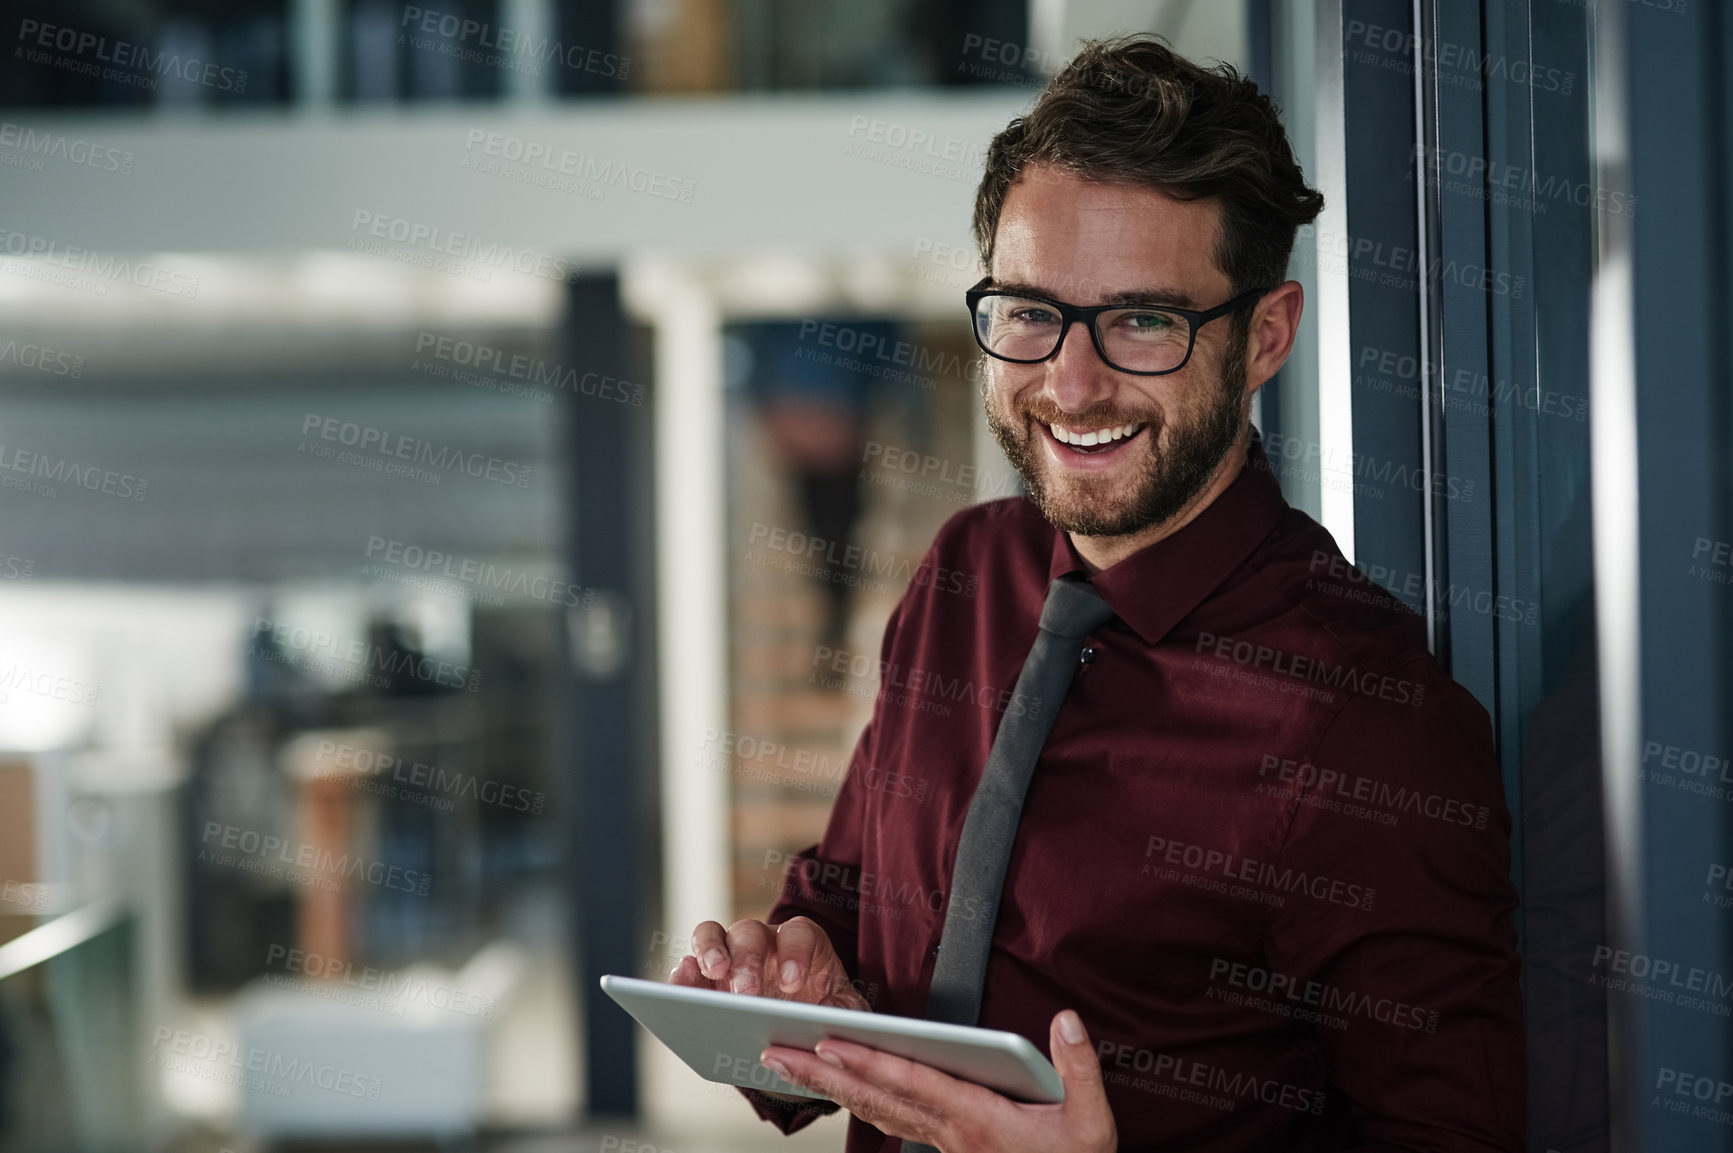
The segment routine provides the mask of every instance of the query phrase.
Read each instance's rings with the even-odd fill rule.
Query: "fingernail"
[[[1078,1044],[1085,1041],[1085,1031],[1079,1016],[1074,1011],[1066,1010],[1060,1016],[1060,1031],[1063,1038],[1067,1043]]]
[[[703,960],[703,967],[707,975],[712,975],[716,969],[726,964],[726,955],[719,949],[713,948],[705,953]]]
[[[780,970],[780,981],[783,988],[787,989],[792,987],[799,978],[799,964],[791,959],[783,963]]]
[[[833,1051],[821,1049],[817,1051],[817,1055],[828,1063],[838,1068],[845,1068],[845,1064],[841,1057]]]
[[[789,1073],[785,1065],[775,1058],[761,1057],[761,1064],[777,1075],[785,1079],[789,1079]]]

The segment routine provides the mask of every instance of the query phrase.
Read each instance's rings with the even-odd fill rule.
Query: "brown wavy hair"
[[[1182,200],[1214,198],[1221,204],[1221,226],[1214,258],[1237,294],[1283,282],[1298,226],[1314,220],[1323,207],[1323,195],[1306,185],[1273,102],[1228,63],[1205,68],[1176,53],[1158,37],[1141,35],[1089,41],[1043,88],[1029,112],[1013,121],[991,141],[975,203],[972,227],[984,267],[991,268],[996,230],[1006,194],[1026,166],[1043,163],[1086,179],[1148,185]]]

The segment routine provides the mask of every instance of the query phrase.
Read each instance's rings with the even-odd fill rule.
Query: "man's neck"
[[[1115,536],[1087,536],[1068,532],[1070,540],[1090,573],[1100,572],[1175,533],[1198,516],[1234,482],[1247,458],[1250,431],[1242,433],[1234,448],[1224,456],[1208,484],[1184,507],[1167,520],[1130,534]]]

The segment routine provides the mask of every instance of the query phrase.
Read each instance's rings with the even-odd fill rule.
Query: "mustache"
[[[1091,429],[1126,424],[1146,424],[1159,429],[1165,417],[1159,408],[1139,413],[1128,411],[1108,402],[1092,405],[1078,412],[1066,412],[1046,397],[1034,399],[1020,406],[1016,412],[1024,419],[1038,421],[1044,424],[1059,424],[1067,427]]]

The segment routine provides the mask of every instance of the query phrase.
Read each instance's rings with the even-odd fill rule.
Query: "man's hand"
[[[757,920],[742,920],[725,929],[715,920],[702,923],[692,933],[692,954],[684,957],[668,978],[672,984],[870,1011],[871,1007],[854,986],[825,931],[808,917],[797,916],[776,927]]]
[[[871,1011],[871,1007],[853,985],[825,931],[809,918],[799,915],[776,927],[757,920],[740,920],[725,930],[717,921],[702,922],[691,936],[692,953],[681,960],[669,977],[671,984]],[[760,1090],[776,1100],[804,1104],[810,1099]]]
[[[1062,1104],[1023,1105],[985,1088],[952,1077],[933,1068],[846,1041],[819,1041],[816,1054],[774,1045],[761,1053],[761,1062],[792,1083],[820,1092],[887,1134],[928,1144],[946,1153],[1115,1153],[1118,1133],[1104,1090],[1099,1063],[1078,1015],[1068,1009],[1055,1016],[1050,1027],[1050,1052],[1066,1091]]]

